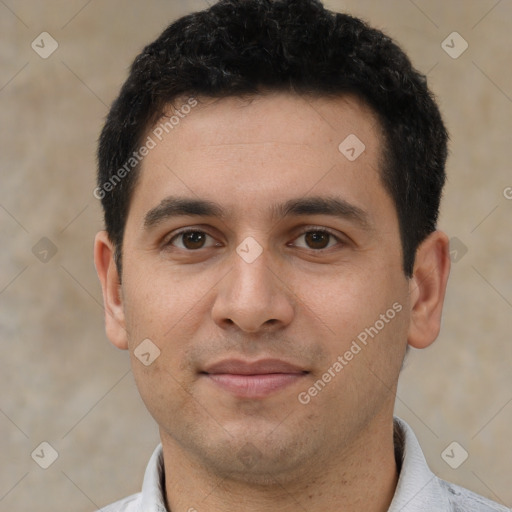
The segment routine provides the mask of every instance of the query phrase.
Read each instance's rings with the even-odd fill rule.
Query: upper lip
[[[238,359],[227,359],[211,365],[206,368],[203,373],[214,374],[256,375],[282,373],[286,374],[297,373],[307,373],[307,371],[300,367],[291,363],[282,360],[274,359],[264,359],[250,362]]]

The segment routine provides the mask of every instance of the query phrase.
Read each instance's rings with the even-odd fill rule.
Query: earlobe
[[[109,339],[115,346],[121,349],[128,349],[128,341],[125,326],[124,307],[122,297],[120,280],[116,264],[114,258],[114,247],[107,234],[106,231],[101,231],[95,236],[94,253],[94,259],[97,273],[102,286],[105,314],[105,320],[106,332]]]
[[[438,231],[434,231],[420,245],[416,253],[413,275],[410,281],[411,315],[408,337],[408,344],[415,348],[425,348],[434,342],[439,333],[445,294],[450,268],[449,247],[449,240],[445,233]]]

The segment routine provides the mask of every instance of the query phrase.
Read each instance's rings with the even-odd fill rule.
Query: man
[[[106,225],[95,241],[95,261],[103,290],[108,338],[118,347],[130,351],[134,376],[145,404],[159,426],[161,441],[149,463],[141,492],[102,510],[154,512],[281,511],[505,511],[504,507],[435,477],[428,468],[412,430],[392,413],[397,383],[407,346],[424,349],[437,338],[450,263],[447,236],[436,228],[447,150],[447,132],[423,76],[416,72],[405,55],[388,37],[350,16],[326,11],[318,0],[222,0],[207,10],[179,19],[137,57],[100,137],[97,197],[103,201]]]

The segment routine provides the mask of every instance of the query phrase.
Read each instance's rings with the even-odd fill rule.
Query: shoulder
[[[441,486],[444,490],[450,504],[450,511],[457,512],[511,512],[511,509],[499,504],[458,485],[439,479],[438,480]]]
[[[443,480],[432,473],[427,463],[418,441],[410,426],[399,418],[395,417],[394,422],[395,429],[394,433],[395,455],[399,472],[399,478],[394,498],[388,512],[429,512],[433,510],[447,512],[512,512],[512,510],[495,502],[458,485]]]
[[[140,503],[141,493],[137,493],[102,508],[95,512],[138,512]]]

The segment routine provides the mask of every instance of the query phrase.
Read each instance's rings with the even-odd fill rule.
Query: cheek
[[[205,295],[197,290],[196,280],[178,279],[174,273],[161,271],[155,263],[145,272],[132,275],[124,281],[126,326],[128,333],[130,354],[133,373],[142,398],[150,412],[160,422],[167,413],[169,403],[175,404],[172,409],[184,407],[191,384],[191,372],[183,370],[188,348],[201,317],[198,310],[204,304],[200,299]]]
[[[193,384],[194,375],[188,363],[188,352],[197,340],[201,324],[205,318],[206,297],[205,292],[205,279],[177,276],[176,272],[162,272],[155,266],[138,279],[126,280],[124,285],[126,289],[125,314],[133,372],[144,401],[154,415],[153,409],[169,400],[181,407],[187,400],[188,392]],[[148,360],[147,352],[158,356],[146,367]],[[206,291],[212,287],[207,285]]]
[[[205,296],[204,280],[182,276],[174,270],[159,269],[158,263],[153,263],[147,271],[126,279],[123,285],[124,306],[127,328],[132,343],[137,343],[139,338],[153,337],[159,346],[165,340],[176,336],[174,331],[179,330],[181,334],[184,329],[190,328],[198,315],[193,313],[200,307]]]
[[[296,285],[296,295],[302,305],[303,313],[311,317],[311,321],[323,326],[330,337],[345,339],[352,338],[361,330],[375,322],[381,313],[385,313],[392,305],[396,298],[390,290],[388,282],[371,279],[372,271],[357,271],[353,268],[348,269],[340,269],[338,273],[331,273],[324,277],[319,276]]]
[[[392,385],[393,379],[399,370],[406,344],[408,320],[407,316],[408,306],[407,283],[399,266],[393,271],[389,265],[387,273],[384,268],[372,269],[368,267],[364,269],[341,269],[337,276],[332,275],[327,278],[310,281],[311,286],[301,288],[304,299],[303,314],[308,315],[310,324],[316,325],[321,332],[318,336],[329,355],[329,364],[320,370],[325,371],[337,361],[338,356],[342,356],[343,376],[333,388],[342,387],[350,382],[354,389],[363,388],[373,382],[376,387],[381,385],[375,375],[381,376],[382,381]]]
[[[143,366],[132,354],[132,368],[135,381],[141,397],[146,407],[157,423],[172,431],[179,427],[182,431],[191,425],[183,427],[183,423],[200,421],[201,413],[200,409],[196,402],[191,398],[193,390],[185,375],[178,375],[175,369],[169,366],[168,359],[164,351],[161,356],[148,367]]]

